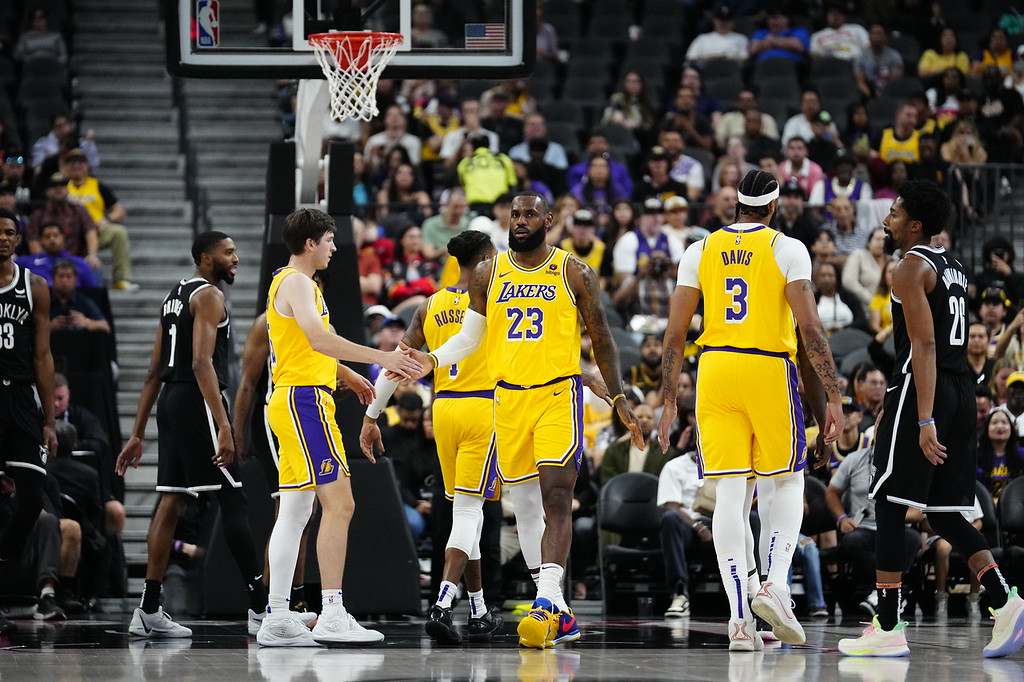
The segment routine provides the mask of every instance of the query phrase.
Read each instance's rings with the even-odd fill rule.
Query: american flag
[[[487,23],[483,24],[465,24],[465,48],[470,49],[505,49],[506,45],[505,32],[505,25],[500,23]]]

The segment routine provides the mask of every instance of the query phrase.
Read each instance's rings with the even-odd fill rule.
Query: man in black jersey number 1
[[[861,637],[840,640],[838,650],[849,656],[902,656],[909,653],[904,630],[907,623],[900,620],[905,513],[910,506],[926,511],[933,530],[952,544],[986,588],[995,622],[991,641],[983,650],[985,657],[1009,656],[1024,645],[1024,601],[1007,585],[982,534],[960,514],[974,507],[977,458],[974,433],[975,419],[974,381],[967,362],[967,278],[962,265],[944,249],[930,247],[930,239],[948,223],[952,208],[947,195],[932,181],[912,181],[905,183],[883,222],[888,249],[898,248],[903,255],[893,274],[892,308],[895,366],[878,424],[869,496],[874,499],[877,525],[876,544],[877,615]]]
[[[246,582],[250,604],[249,619],[257,618],[266,608],[267,594],[248,521],[247,501],[239,479],[230,420],[222,391],[226,388],[230,320],[219,284],[234,282],[238,259],[234,241],[224,233],[211,231],[199,235],[191,247],[196,269],[192,277],[176,283],[162,303],[159,326],[131,437],[117,458],[116,472],[123,476],[129,466],[137,467],[142,454],[145,429],[153,404],[157,402],[158,444],[159,451],[157,487],[160,498],[149,528],[146,581],[140,608],[135,609],[128,632],[139,637],[191,637],[191,630],[174,622],[160,607],[160,591],[177,523],[186,509],[188,497],[204,492],[216,493],[223,520],[225,540]]]
[[[17,230],[17,216],[0,208],[0,472],[14,483],[17,492],[15,512],[9,523],[0,530],[0,571],[9,560],[16,563],[42,507],[46,462],[50,452],[56,454],[57,443],[54,426],[54,366],[49,344],[49,291],[46,280],[13,263],[14,252],[20,240]],[[15,626],[0,616],[0,634],[13,633]]]

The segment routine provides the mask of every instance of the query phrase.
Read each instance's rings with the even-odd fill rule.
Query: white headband
[[[746,195],[741,192],[737,192],[739,202],[747,206],[763,206],[768,204],[779,197],[780,193],[778,186],[770,192],[766,194],[758,196],[750,196]]]

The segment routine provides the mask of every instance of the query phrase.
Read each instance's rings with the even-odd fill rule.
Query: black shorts
[[[42,431],[44,423],[38,395],[33,385],[0,380],[0,470],[19,467],[34,470],[42,474],[46,474]]]
[[[915,384],[911,375],[897,376],[887,392],[883,408],[884,412],[875,435],[874,470],[869,496],[874,499],[884,498],[892,502],[931,511],[971,511],[974,506],[977,471],[977,455],[975,429],[976,410],[974,397],[975,385],[969,374],[954,374],[938,371],[936,381],[933,410],[938,440],[946,449],[944,463],[937,465],[929,463],[920,448]]]
[[[269,424],[265,401],[260,400],[254,406],[249,420],[250,440],[252,450],[259,462],[264,473],[272,498],[279,498],[279,483],[278,442]]]
[[[217,450],[217,427],[196,383],[166,383],[161,391],[157,405],[158,441],[159,460],[156,491],[187,493],[196,497],[200,492],[221,490],[222,485],[241,487],[237,461],[225,468],[218,467],[212,462]],[[222,397],[226,411],[227,406]]]

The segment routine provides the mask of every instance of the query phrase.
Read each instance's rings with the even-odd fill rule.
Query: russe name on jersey
[[[172,315],[179,316],[183,308],[183,304],[181,300],[175,299],[170,299],[165,302],[163,307],[162,314],[163,316]]]
[[[721,254],[724,265],[738,264],[741,265],[749,265],[754,253],[743,249],[722,251]]]
[[[504,282],[500,293],[496,301],[498,303],[504,303],[514,299],[529,299],[540,298],[547,301],[555,301],[557,293],[557,285],[523,284],[516,284],[509,282]]]
[[[27,308],[11,303],[4,303],[0,305],[0,318],[6,318],[18,324],[24,324],[28,318],[29,312]]]
[[[442,326],[448,324],[463,324],[465,310],[452,309],[450,310],[443,310],[433,316],[437,326]]]

